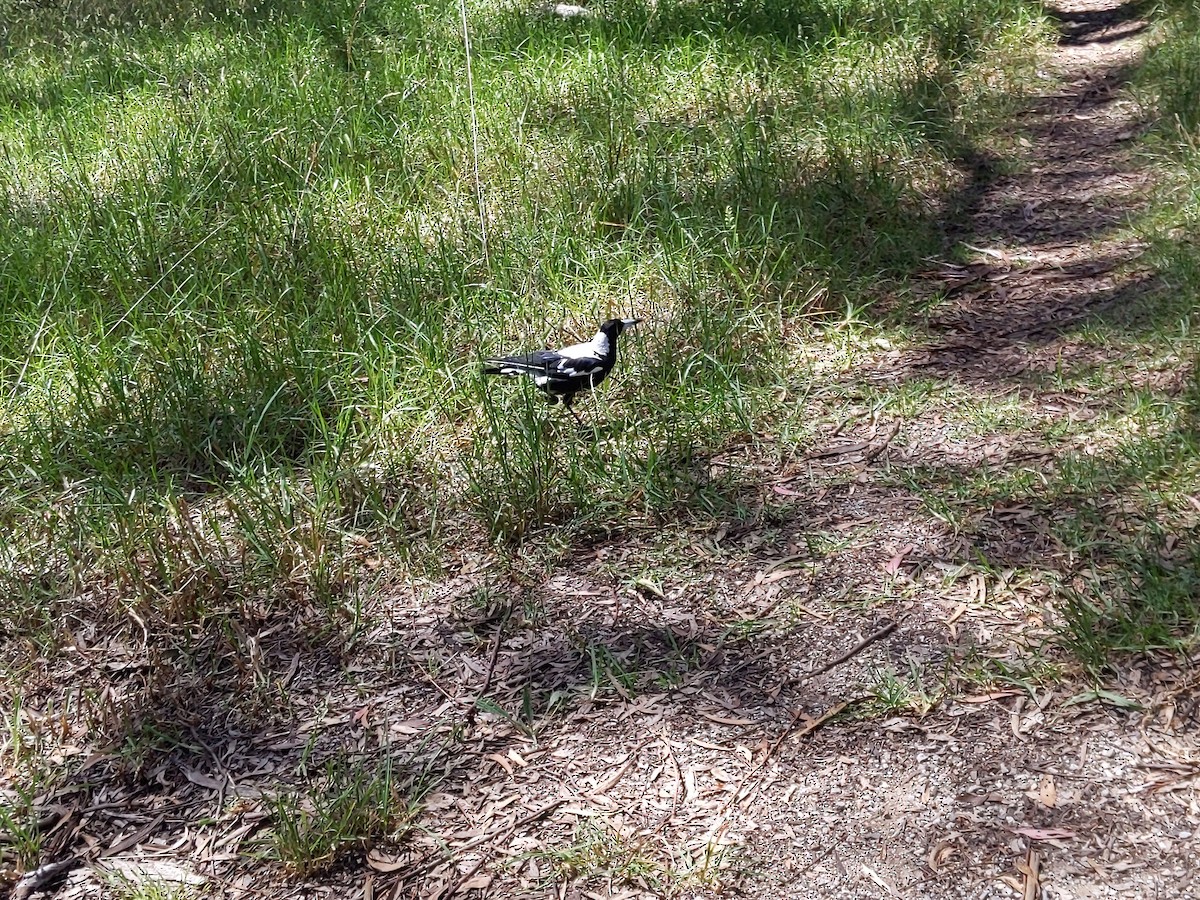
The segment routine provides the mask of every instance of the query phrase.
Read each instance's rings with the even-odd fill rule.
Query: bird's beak
[[[622,319],[621,321],[625,328],[630,328],[640,323],[643,320],[637,319]]]

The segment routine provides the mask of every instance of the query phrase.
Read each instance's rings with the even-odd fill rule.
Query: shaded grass
[[[1200,49],[1195,40],[1198,9],[1193,2],[1167,2],[1150,11],[1158,30],[1143,62],[1131,70],[1132,85],[1147,113],[1140,158],[1156,167],[1161,180],[1151,201],[1129,232],[1149,245],[1136,266],[1154,273],[1070,329],[1071,342],[1104,351],[1083,362],[1060,363],[1053,372],[1026,372],[1012,386],[1072,394],[1090,409],[1086,417],[1032,418],[1025,400],[1014,392],[1010,410],[973,403],[953,410],[954,385],[906,380],[899,387],[867,388],[852,385],[853,399],[902,417],[930,411],[977,434],[994,430],[1048,448],[1044,460],[955,465],[952,450],[944,464],[917,465],[892,475],[985,566],[1045,573],[1059,618],[1055,636],[1096,679],[1108,678],[1127,664],[1131,655],[1191,655],[1200,639],[1200,606],[1197,602],[1196,506],[1200,453],[1195,426],[1197,389],[1195,314],[1200,293],[1200,259],[1193,236],[1200,208],[1196,109],[1200,108]]]
[[[645,838],[635,841],[607,822],[585,821],[576,830],[569,844],[549,850],[530,853],[529,858],[550,864],[556,879],[584,883],[594,879],[640,887],[665,897],[679,896],[690,889],[723,890],[738,876],[736,853],[711,841],[697,850],[677,848],[666,861],[658,859],[655,847],[647,846]]]
[[[1158,0],[1155,6],[1156,39],[1138,73],[1137,82],[1156,112],[1161,132],[1176,140],[1184,134],[1195,132],[1200,125],[1200,113],[1196,108],[1195,100],[1200,90],[1200,39],[1195,28],[1200,22],[1200,8],[1190,0]]]
[[[1200,561],[1197,556],[1195,495],[1200,491],[1200,451],[1195,422],[1198,383],[1192,371],[1179,391],[1111,387],[1106,412],[1064,430],[1056,425],[1045,435],[1049,444],[1058,447],[1054,462],[920,467],[896,474],[899,481],[976,554],[979,563],[995,570],[1040,572],[1051,578],[1049,585],[1059,617],[1055,638],[1097,677],[1107,676],[1126,662],[1129,655],[1161,651],[1189,654],[1200,636],[1200,615],[1195,590]],[[1152,339],[1139,350],[1153,363]]]

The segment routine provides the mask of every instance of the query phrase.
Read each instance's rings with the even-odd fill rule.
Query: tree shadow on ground
[[[137,642],[137,628],[86,648],[82,660],[104,702],[95,704],[91,744],[110,736],[112,749],[93,758],[79,775],[54,786],[60,824],[46,842],[59,856],[77,850],[79,831],[114,844],[128,822],[149,813],[155,835],[175,834],[189,822],[225,823],[232,809],[261,809],[238,834],[259,856],[271,860],[279,843],[270,830],[281,828],[290,802],[311,816],[328,798],[330,772],[350,772],[338,791],[374,778],[386,766],[401,800],[416,809],[429,793],[466,796],[504,774],[494,761],[520,748],[537,751],[538,736],[604,722],[607,728],[632,727],[656,712],[682,733],[778,730],[794,725],[798,709],[817,715],[831,704],[825,688],[802,684],[809,654],[793,654],[806,643],[803,628],[765,632],[719,621],[685,601],[681,619],[670,625],[612,619],[601,606],[567,619],[548,606],[526,619],[515,594],[508,614],[466,620],[445,602],[406,612],[403,629],[343,656],[315,643],[302,614],[240,618],[191,628],[189,642]],[[409,836],[389,823],[365,835],[350,835],[313,874],[318,881],[361,866],[364,849],[377,846],[404,853]],[[238,858],[227,872],[255,870],[259,878],[279,877],[280,871]],[[903,657],[915,637],[908,633],[891,655]],[[415,853],[418,861],[443,854],[433,848]],[[827,661],[814,654],[811,668]],[[400,877],[420,877],[420,867]]]
[[[1094,10],[1064,10],[1051,6],[1044,6],[1045,13],[1056,21],[1061,35],[1060,42],[1066,46],[1093,43],[1105,43],[1127,39],[1145,30],[1149,24],[1139,20],[1148,12],[1148,4],[1142,0],[1133,0],[1114,7]],[[1128,28],[1117,28],[1125,23],[1130,23]]]
[[[1033,99],[1016,135],[1024,144],[1015,174],[1003,174],[989,157],[974,159],[970,184],[944,204],[946,242],[983,259],[967,265],[944,263],[916,277],[916,301],[883,310],[883,320],[912,327],[930,342],[900,364],[911,371],[1019,386],[1022,372],[1041,361],[1061,365],[1059,357],[1038,360],[1039,351],[1060,351],[1066,338],[1085,333],[1118,330],[1127,338],[1156,332],[1182,311],[1168,284],[1142,256],[1145,246],[1127,233],[1146,202],[1151,177],[1128,143],[1140,124],[1114,105],[1135,67],[1119,62],[1090,71],[1076,88]],[[1138,4],[1130,3],[1114,9],[1079,15],[1081,43],[1138,14]],[[1072,18],[1063,21],[1064,42],[1073,41]]]
[[[941,597],[941,573],[962,568],[1005,583],[1014,572],[1049,586],[1043,621],[1058,623],[1039,637],[1042,647],[1066,647],[1096,678],[1121,669],[1126,653],[1191,647],[1200,615],[1193,592],[1200,575],[1200,540],[1170,488],[1174,480],[1186,487],[1197,462],[1195,373],[1187,360],[1156,361],[1178,341],[1171,334],[1188,328],[1195,300],[1175,288],[1196,270],[1188,241],[1173,237],[1151,251],[1129,234],[1152,188],[1150,174],[1127,141],[1144,125],[1118,94],[1136,69],[1121,62],[1094,68],[1072,86],[1033,100],[1016,136],[1024,142],[1018,172],[1007,175],[987,157],[973,160],[969,184],[946,202],[945,245],[971,251],[976,262],[943,261],[914,281],[914,297],[867,311],[867,318],[905,327],[915,337],[913,349],[886,352],[835,379],[834,396],[877,401],[932,381],[983,403],[1007,398],[1039,421],[990,435],[986,428],[973,443],[953,437],[953,422],[970,431],[970,419],[938,405],[938,416],[898,420],[901,447],[884,451],[885,467],[863,462],[856,479],[817,480],[819,501],[785,500],[784,529],[803,534],[807,523],[843,520],[872,522],[878,535],[844,560],[829,559],[824,598],[840,598],[838,584],[854,578],[855,589],[894,605],[900,599],[878,575],[879,560],[908,546],[896,559],[913,567],[908,582],[919,595]],[[1081,419],[1126,417],[1132,402],[1163,412],[1145,431],[1085,448],[1037,436],[1050,420],[1070,434]],[[1138,9],[1131,5],[1065,25],[1064,45],[1075,46],[1105,37],[1114,24],[1134,19]],[[842,423],[834,440],[851,446],[846,466],[864,457],[882,429]]]

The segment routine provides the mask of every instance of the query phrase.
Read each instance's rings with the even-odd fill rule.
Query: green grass
[[[49,714],[41,719],[25,707],[21,693],[17,691],[11,696],[10,703],[4,710],[3,730],[0,734],[0,776],[4,784],[0,791],[0,866],[9,870],[26,871],[37,866],[42,854],[47,823],[42,820],[46,813],[45,796],[51,793],[61,780],[61,767],[50,762],[48,749],[54,741],[49,733],[57,723],[54,719],[65,720],[65,711],[60,718]]]
[[[41,856],[44,842],[38,811],[34,804],[34,797],[26,785],[18,785],[15,790],[5,791],[0,810],[0,836],[3,840],[4,848],[3,858],[19,871],[26,871],[36,867]]]
[[[168,879],[145,877],[113,871],[103,873],[100,878],[108,890],[118,900],[193,900],[203,895],[199,888],[191,884],[172,881]]]
[[[1143,404],[1144,417],[1156,419],[1155,425],[1124,441],[1118,459],[1119,478],[1138,485],[1146,522],[1135,538],[1121,542],[1112,550],[1120,574],[1115,589],[1098,590],[1095,574],[1078,582],[1069,606],[1071,642],[1081,657],[1092,669],[1103,670],[1110,651],[1139,651],[1161,649],[1189,652],[1200,638],[1200,606],[1195,588],[1200,575],[1192,505],[1200,484],[1200,440],[1197,429],[1197,400],[1200,395],[1200,350],[1194,338],[1196,309],[1200,306],[1200,254],[1193,237],[1200,215],[1200,121],[1195,114],[1200,102],[1200,43],[1196,38],[1200,7],[1188,2],[1165,2],[1160,5],[1156,39],[1135,81],[1145,104],[1158,114],[1156,126],[1147,136],[1146,145],[1162,177],[1157,200],[1142,226],[1152,260],[1161,273],[1162,289],[1155,324],[1164,344],[1193,363],[1193,371],[1171,398]]]
[[[320,773],[303,772],[306,782],[299,790],[282,792],[274,799],[270,845],[275,857],[297,875],[310,876],[330,867],[349,852],[399,838],[420,808],[421,801],[435,783],[427,767],[418,772],[408,772],[403,765],[387,757],[381,762],[369,762],[342,754],[329,759]]]
[[[1061,454],[1055,474],[1033,490],[1018,490],[1023,499],[1044,510],[1058,540],[1078,561],[1074,572],[1061,587],[1059,639],[1097,679],[1104,679],[1131,654],[1191,652],[1200,636],[1200,609],[1195,588],[1200,577],[1193,500],[1200,488],[1200,449],[1196,425],[1200,351],[1193,326],[1200,299],[1200,256],[1193,237],[1200,215],[1200,44],[1197,40],[1200,9],[1192,0],[1164,0],[1148,10],[1155,28],[1145,60],[1134,70],[1131,83],[1152,124],[1140,146],[1142,158],[1155,168],[1159,182],[1152,201],[1134,227],[1148,246],[1143,262],[1157,271],[1153,288],[1085,329],[1081,336],[1111,353],[1123,349],[1130,363],[1115,382],[1111,371],[1101,365],[1058,374],[1058,388],[1107,393],[1113,400],[1105,416],[1055,435],[1059,440],[1085,434],[1094,449]],[[1167,387],[1120,383],[1131,377],[1178,371],[1180,359],[1194,367]]]
[[[1200,555],[1197,551],[1194,498],[1200,493],[1200,440],[1196,426],[1197,375],[1192,371],[1179,389],[1165,392],[1110,384],[1104,414],[1076,424],[1062,434],[1047,434],[1047,444],[1058,447],[1053,461],[991,467],[917,466],[896,473],[893,478],[921,502],[923,510],[969,541],[984,567],[1040,572],[1049,576],[1058,613],[1057,638],[1096,677],[1108,676],[1132,655],[1165,651],[1187,654],[1200,638],[1200,608],[1196,600]],[[1152,362],[1162,337],[1148,334],[1132,359]],[[1041,537],[1048,538],[1054,561],[1021,549]],[[1011,508],[1018,512],[1015,520],[996,516]]]
[[[553,530],[570,536],[721,512],[737,504],[737,478],[711,479],[704,459],[730,441],[798,427],[770,402],[784,389],[800,403],[809,378],[787,337],[824,310],[867,305],[940,245],[936,202],[976,132],[1011,102],[1004,80],[1026,60],[1039,21],[1017,0],[715,5],[609,3],[588,20],[563,22],[507,5],[471,6],[480,192],[475,191],[470,102],[457,6],[289,2],[232,8],[165,3],[39,6],[18,2],[0,50],[0,138],[6,174],[0,198],[0,517],[4,623],[30,633],[52,633],[52,604],[95,588],[113,615],[169,626],[226,614],[230,598],[290,593],[324,610],[334,628],[354,628],[364,572],[353,549],[369,542],[401,569],[417,569],[446,542],[477,531],[506,542]],[[590,410],[597,436],[585,441],[522,388],[483,384],[474,362],[483,352],[588,334],[601,316],[631,310],[651,322]]]
[[[199,752],[198,709],[220,708],[234,732],[300,718],[285,680],[374,694],[362,669],[342,666],[362,636],[380,633],[379,604],[406,587],[435,599],[462,552],[490,550],[486,585],[452,602],[485,659],[502,609],[530,631],[563,624],[534,589],[573,550],[619,535],[639,540],[639,554],[596,555],[588,579],[654,603],[696,597],[718,638],[685,638],[658,623],[567,626],[562,680],[454,687],[456,697],[535,743],[579,708],[676,689],[783,624],[723,608],[691,547],[749,577],[768,553],[815,571],[885,533],[883,520],[837,531],[811,497],[771,494],[765,468],[797,464],[838,427],[848,444],[900,420],[894,448],[865,474],[829,466],[820,495],[856,519],[889,490],[943,530],[952,564],[986,577],[989,604],[1025,603],[1031,626],[1002,660],[984,646],[949,655],[944,672],[875,670],[861,714],[925,716],[955,690],[1040,689],[1083,668],[1099,687],[1130,654],[1192,652],[1200,639],[1198,374],[1165,386],[1153,378],[1198,355],[1193,319],[1200,290],[1200,14],[1194,2],[1166,2],[1157,13],[1160,38],[1134,80],[1155,125],[1138,149],[1163,172],[1163,186],[1138,229],[1160,278],[1152,291],[1084,322],[1069,337],[1125,362],[1066,363],[989,391],[949,378],[861,379],[862,363],[927,342],[931,301],[909,279],[947,257],[975,160],[988,157],[993,175],[1021,163],[995,153],[1046,34],[1039,7],[1017,0],[595,1],[592,16],[565,21],[501,0],[470,3],[473,84],[468,86],[458,4],[404,0],[0,1],[0,633],[1,680],[14,700],[2,750],[6,866],[24,871],[44,860],[35,800],[61,778],[32,724],[51,716],[48,684],[73,665],[77,637],[114,650],[111,692],[85,687],[71,697],[72,742],[111,751],[114,772],[135,783],[160,758]],[[264,852],[299,879],[317,880],[373,845],[399,840],[414,822],[433,776],[321,747],[322,759],[270,802]],[[614,376],[581,406],[588,434],[521,384],[484,382],[477,361],[491,351],[583,339],[609,314],[642,316]],[[728,873],[709,847],[690,860],[596,823],[536,855],[557,879],[607,878],[667,894],[720,885]],[[967,455],[992,436],[1049,447],[1054,456],[971,464],[920,458],[918,418]],[[847,583],[834,606],[842,614],[907,600],[920,584],[895,578],[880,588]],[[1094,417],[1078,420],[1031,410],[1030,391],[1088,395]],[[413,655],[402,633],[386,653],[440,685],[458,677],[446,657]]]
[[[937,690],[931,694],[925,683],[922,671],[914,661],[910,661],[908,675],[902,676],[893,668],[880,669],[872,673],[872,681],[867,687],[867,694],[863,706],[863,715],[911,715],[921,719],[937,704],[939,698]]]
[[[549,864],[554,880],[586,883],[595,880],[638,887],[664,897],[680,896],[691,890],[720,891],[736,880],[736,853],[727,847],[716,847],[711,841],[693,855],[678,847],[667,855],[655,840],[642,837],[635,841],[607,822],[587,820],[577,828],[570,843],[548,850],[533,853],[528,857]]]

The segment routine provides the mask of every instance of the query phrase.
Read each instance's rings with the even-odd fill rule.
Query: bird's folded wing
[[[561,358],[553,367],[556,372],[567,377],[579,377],[597,374],[604,370],[604,366],[601,360],[591,357]]]
[[[560,356],[552,351],[537,351],[526,355],[492,358],[485,360],[485,366],[494,367],[504,374],[546,374],[553,371],[557,363],[561,360]]]

